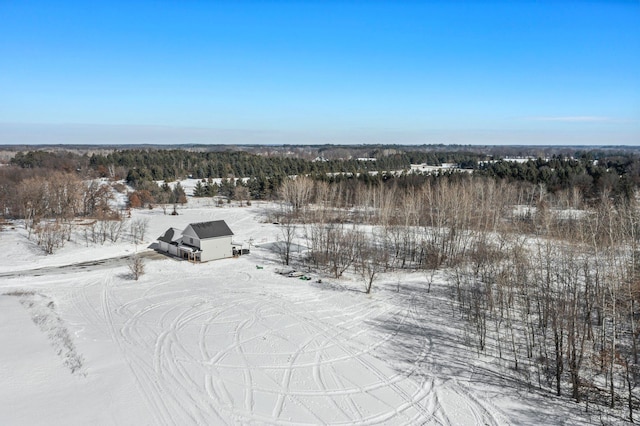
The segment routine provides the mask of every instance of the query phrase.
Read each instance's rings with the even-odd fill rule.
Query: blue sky
[[[561,144],[640,145],[640,1],[396,1],[182,1],[68,2],[0,0],[0,144],[29,143],[364,143]]]

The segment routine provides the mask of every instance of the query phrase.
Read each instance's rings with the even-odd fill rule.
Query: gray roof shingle
[[[224,220],[218,220],[214,221],[189,224],[200,239],[212,238],[226,236],[230,236],[234,235],[233,233]]]
[[[169,228],[162,236],[157,239],[160,241],[165,242],[170,244],[172,243],[176,243],[179,239],[182,233],[183,232],[175,228]]]

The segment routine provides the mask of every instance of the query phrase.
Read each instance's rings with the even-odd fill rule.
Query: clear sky
[[[640,145],[640,0],[618,1],[341,1],[252,1],[176,0],[95,2],[0,0],[0,144],[29,143],[359,143],[557,144]]]

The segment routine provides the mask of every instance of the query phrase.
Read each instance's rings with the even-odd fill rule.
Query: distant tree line
[[[543,184],[547,190],[553,193],[562,190],[573,188],[579,189],[587,199],[599,199],[600,195],[604,193],[610,194],[617,198],[630,198],[635,190],[640,184],[640,157],[633,155],[606,157],[596,160],[590,154],[586,153],[577,158],[567,158],[555,156],[547,160],[539,159],[523,162],[501,161],[483,163],[479,167],[478,174],[512,182],[526,182],[534,184]]]
[[[412,163],[425,163],[436,166],[446,162],[460,164],[468,168],[474,168],[485,155],[461,152],[406,152],[389,155],[376,155],[376,161],[359,161],[354,158],[336,160],[320,159],[316,161],[306,159],[283,156],[269,156],[252,154],[245,152],[194,152],[182,150],[124,150],[105,155],[95,154],[89,158],[89,167],[106,173],[110,170],[127,169],[126,180],[133,184],[145,180],[160,180],[171,181],[188,176],[199,179],[218,178],[238,178],[283,177],[302,174],[308,175],[349,172],[354,173],[365,173],[369,171],[407,170]]]
[[[45,151],[29,151],[27,152],[19,152],[11,159],[10,163],[24,169],[33,169],[38,168],[55,170],[67,172],[73,172],[81,170],[87,167],[89,160],[87,156],[83,156],[70,152],[58,152],[54,153]]]
[[[183,195],[157,186],[156,181],[170,182],[187,177],[199,178],[202,182],[196,187],[195,196],[220,196],[234,198],[238,186],[246,188],[250,199],[272,199],[287,176],[303,175],[330,183],[351,179],[374,184],[392,181],[401,186],[416,185],[434,178],[433,174],[404,174],[398,175],[398,171],[408,170],[411,164],[424,164],[439,166],[445,163],[454,163],[460,168],[473,169],[476,174],[510,182],[524,182],[545,187],[550,193],[577,187],[586,200],[598,200],[603,193],[618,199],[629,199],[640,183],[640,158],[635,152],[599,151],[575,151],[572,156],[554,154],[548,159],[540,158],[523,162],[489,160],[491,156],[483,152],[458,150],[446,151],[406,150],[376,148],[368,152],[377,161],[359,161],[355,159],[332,159],[318,158],[317,161],[284,155],[260,155],[242,151],[204,152],[173,149],[140,149],[118,150],[105,154],[80,155],[69,152],[30,151],[17,153],[10,163],[24,170],[53,169],[88,177],[104,177],[112,179],[123,179],[141,193],[136,195],[141,205],[173,203],[184,201]],[[350,151],[340,148],[347,157]],[[244,188],[238,191],[244,196]],[[439,174],[452,174],[448,171]]]

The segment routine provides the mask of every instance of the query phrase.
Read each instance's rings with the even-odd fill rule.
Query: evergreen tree
[[[193,191],[193,196],[196,197],[203,197],[207,195],[207,191],[205,186],[204,185],[203,186],[201,181],[198,181]]]

